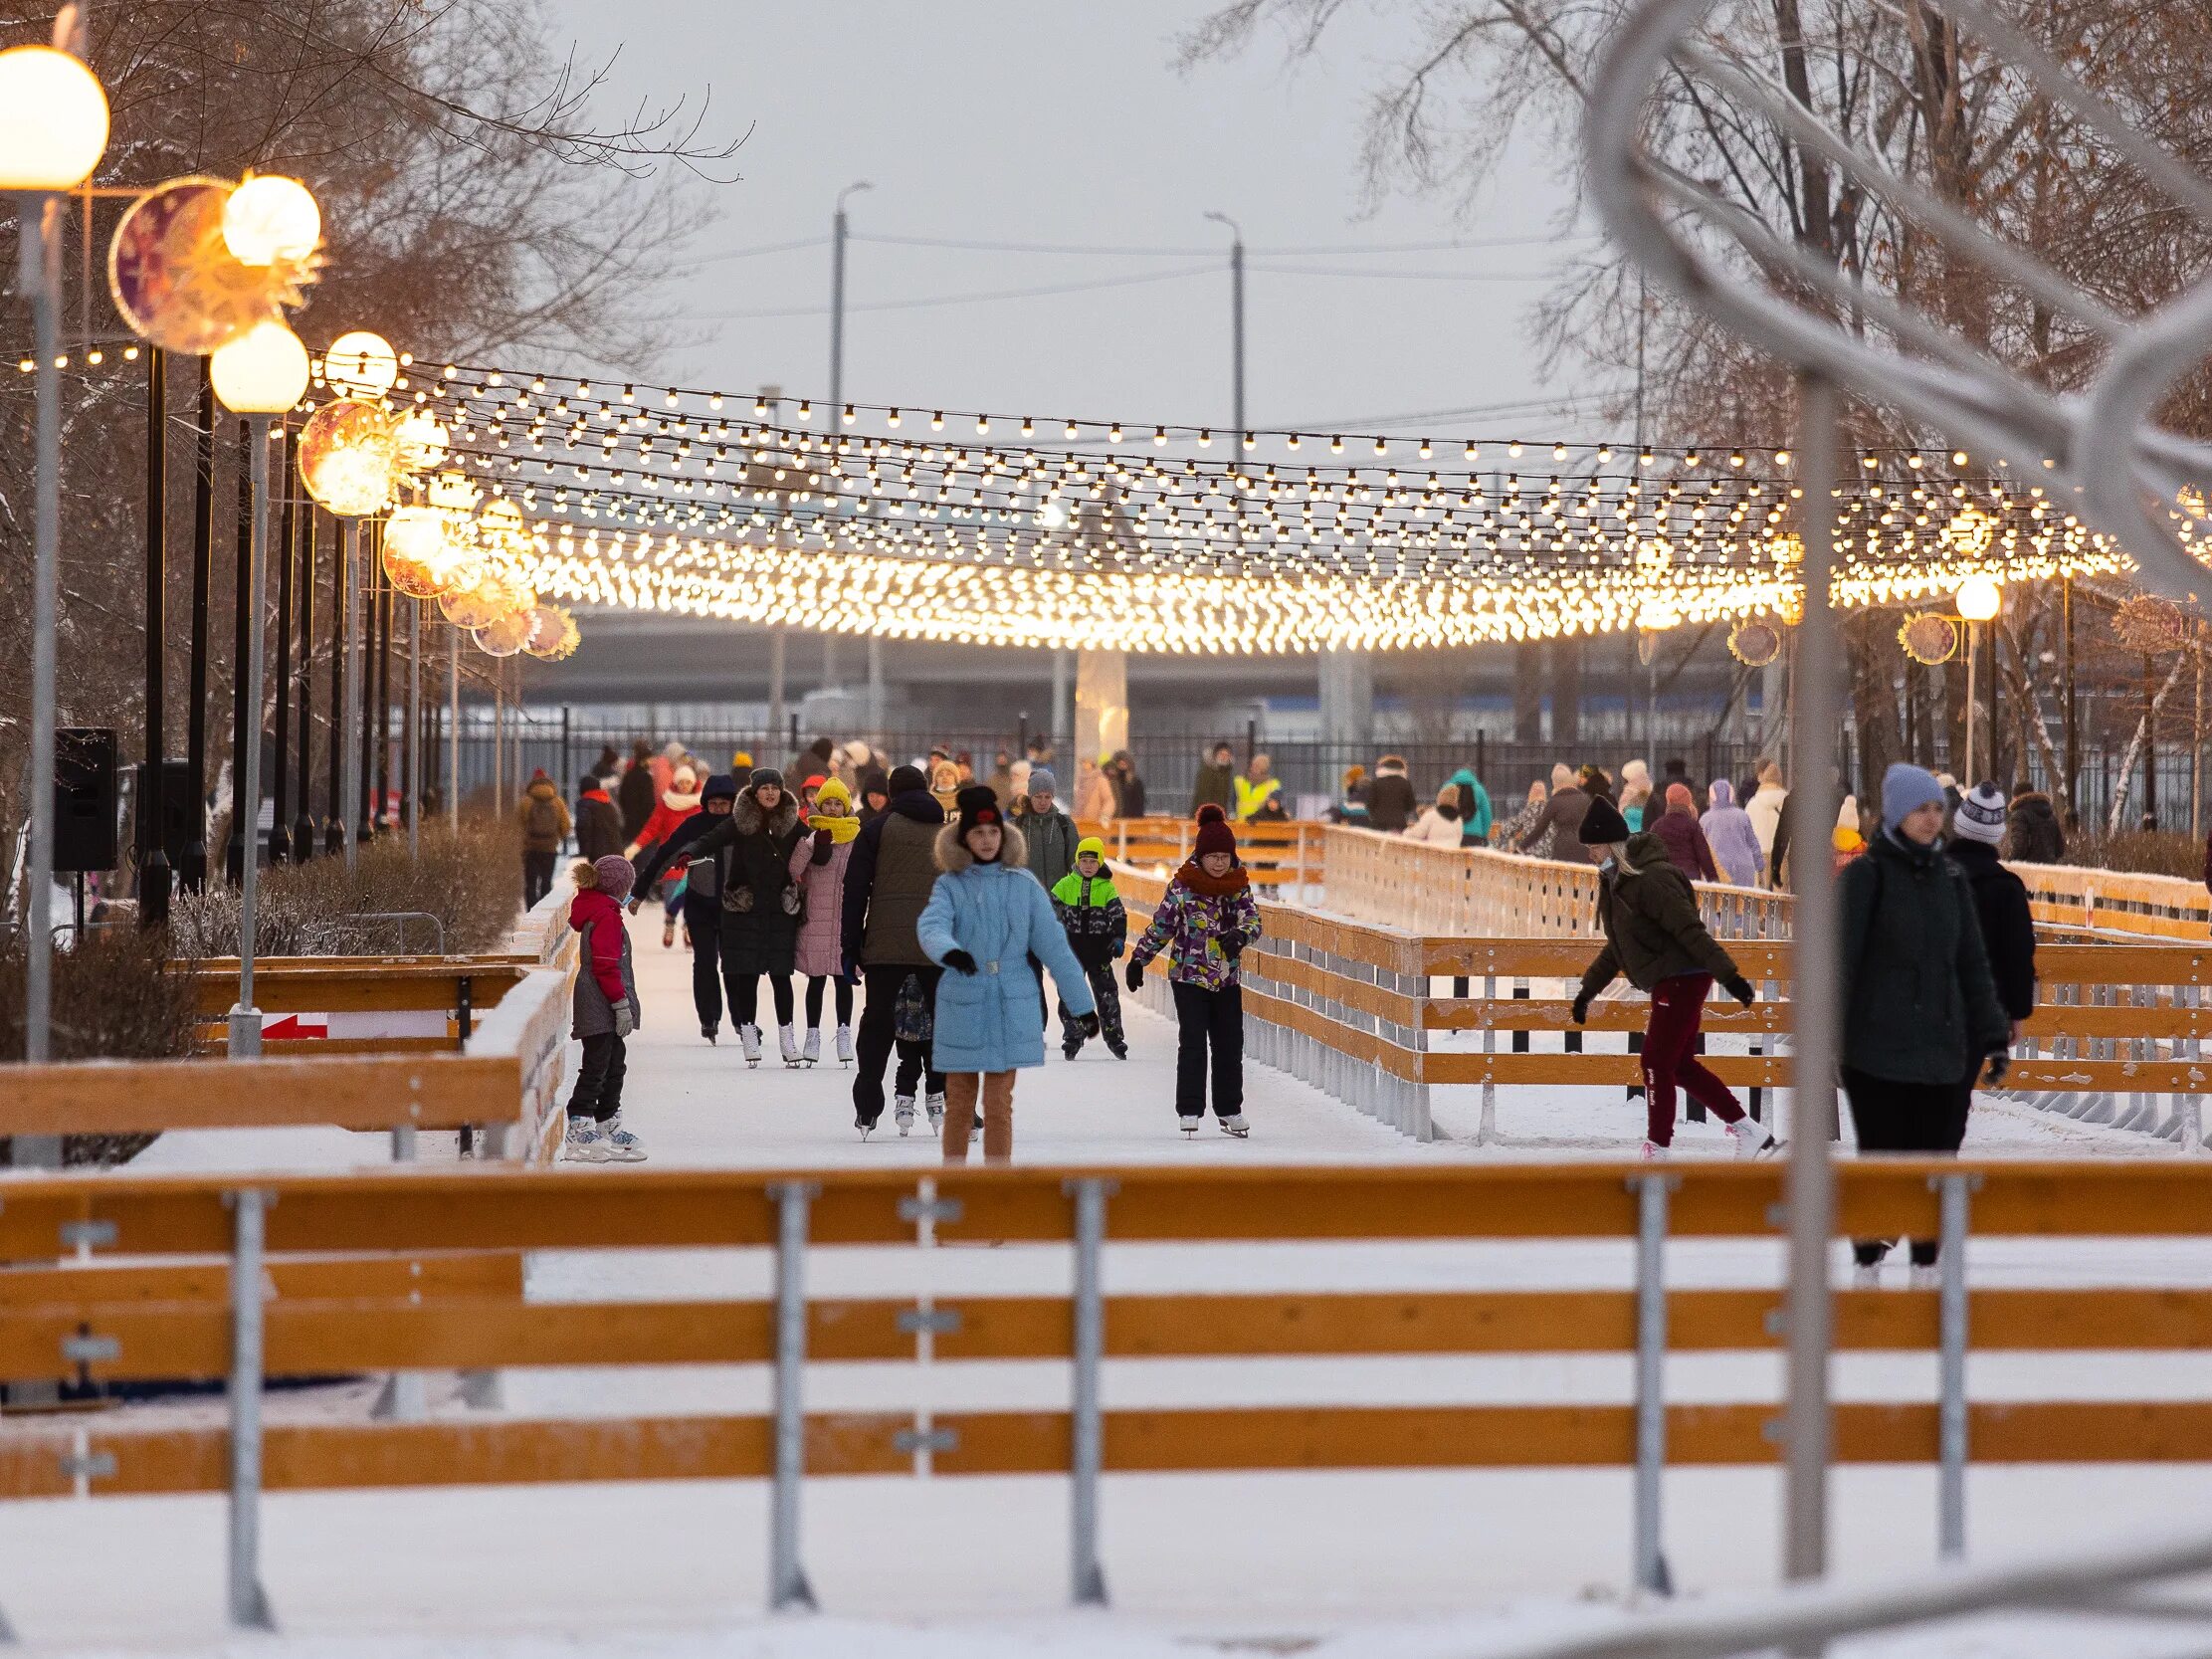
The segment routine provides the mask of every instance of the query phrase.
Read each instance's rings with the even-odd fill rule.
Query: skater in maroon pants
[[[1672,1143],[1678,1083],[1725,1125],[1740,1157],[1772,1150],[1776,1142],[1694,1053],[1706,999],[1715,981],[1746,1006],[1754,1000],[1754,990],[1700,920],[1693,886],[1670,860],[1667,847],[1655,832],[1631,834],[1621,813],[1610,802],[1594,797],[1577,833],[1601,865],[1598,917],[1607,941],[1584,975],[1571,1012],[1580,1025],[1592,1000],[1620,974],[1651,995],[1651,1010],[1640,1056],[1647,1090],[1648,1133],[1642,1153],[1647,1159],[1663,1157]]]

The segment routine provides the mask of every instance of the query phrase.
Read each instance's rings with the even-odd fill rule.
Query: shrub
[[[2168,831],[2130,831],[2110,838],[2083,830],[2069,839],[2068,863],[2121,872],[2177,877],[2194,881],[2202,878],[2205,866],[2205,845],[2185,833]]]
[[[515,922],[519,900],[520,834],[512,824],[477,822],[452,832],[439,823],[423,826],[419,859],[410,860],[404,834],[385,836],[360,848],[350,872],[342,857],[318,857],[305,864],[265,867],[257,884],[256,951],[269,956],[403,953],[432,953],[437,944],[428,923],[369,920],[402,912],[428,913],[439,921],[447,953],[474,953],[496,948]],[[239,933],[239,892],[228,884],[211,884],[203,894],[178,897],[172,907],[173,947],[180,955],[235,956]]]

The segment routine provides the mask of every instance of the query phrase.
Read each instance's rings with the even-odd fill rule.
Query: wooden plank
[[[516,1250],[278,1260],[267,1267],[266,1278],[278,1300],[370,1300],[387,1298],[519,1297],[523,1294],[523,1258]],[[83,1310],[149,1303],[214,1303],[228,1306],[230,1271],[226,1258],[192,1263],[33,1266],[0,1269],[0,1312],[59,1307]]]
[[[1594,1002],[1582,1027],[1574,1026],[1569,1000],[1505,998],[1434,999],[1425,1005],[1423,1026],[1432,1030],[1564,1031],[1579,1029],[1606,1031],[1644,1031],[1650,1012],[1646,999],[1614,997]],[[1784,1034],[1791,1029],[1791,1004],[1763,1001],[1744,1008],[1719,992],[1707,1005],[1702,1028],[1709,1032],[1747,1034]],[[2212,1034],[2212,1017],[2207,1017],[2207,1031]]]
[[[519,1099],[517,1064],[512,1057],[427,1055],[417,1058],[272,1056],[258,1060],[93,1061],[10,1068],[10,1089],[0,1096],[0,1134],[138,1134],[176,1129],[331,1125],[356,1130],[456,1128],[516,1118]]]

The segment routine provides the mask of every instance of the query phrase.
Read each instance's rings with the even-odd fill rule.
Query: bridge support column
[[[1129,718],[1125,651],[1085,649],[1078,653],[1075,693],[1074,753],[1063,776],[1063,789],[1072,793],[1076,769],[1083,758],[1099,759],[1128,745]]]
[[[1349,748],[1363,765],[1372,762],[1369,752],[1374,746],[1373,674],[1370,651],[1323,651],[1319,658],[1318,681],[1320,735],[1324,742]],[[1324,787],[1334,788],[1334,778],[1325,781]]]

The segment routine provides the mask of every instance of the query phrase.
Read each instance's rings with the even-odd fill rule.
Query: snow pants
[[[1861,1152],[1910,1152],[1921,1155],[1955,1155],[1963,1141],[1977,1066],[1962,1084],[1910,1083],[1878,1078],[1848,1066],[1840,1069]],[[1879,1262],[1891,1247],[1891,1239],[1854,1240],[1855,1259],[1863,1266]],[[1912,1239],[1910,1244],[1912,1263],[1925,1267],[1937,1261],[1938,1240]]]
[[[524,908],[529,909],[545,898],[551,889],[558,857],[557,849],[540,851],[525,851],[522,855]]]
[[[619,1112],[626,1071],[626,1040],[613,1032],[581,1038],[582,1054],[575,1085],[566,1110],[571,1120],[591,1119],[604,1124]]]
[[[1677,1085],[1725,1124],[1738,1123],[1746,1114],[1730,1090],[1695,1054],[1705,1003],[1714,981],[1709,973],[1689,973],[1662,979],[1653,989],[1641,1057],[1647,1095],[1647,1138],[1662,1148],[1671,1145],[1676,1114]]]
[[[1242,1063],[1243,1039],[1241,984],[1233,983],[1218,990],[1177,980],[1170,984],[1178,1023],[1175,1109],[1182,1119],[1203,1118],[1210,1070],[1214,1109],[1218,1118],[1241,1116],[1243,1093]]]
[[[973,1073],[948,1074],[943,1081],[946,1102],[942,1133],[944,1162],[954,1164],[965,1163],[979,1095],[983,1119],[983,1146],[985,1163],[1005,1163],[1011,1160],[1013,1138],[1012,1120],[1015,1070],[983,1074]]]
[[[1108,1048],[1118,1055],[1126,1048],[1119,998],[1120,988],[1111,962],[1085,966],[1086,979],[1094,995],[1102,1034]],[[1062,1000],[1056,1008],[1065,1044],[1080,1048],[1085,1040],[1079,1027],[1078,1018]]]

